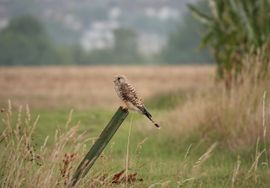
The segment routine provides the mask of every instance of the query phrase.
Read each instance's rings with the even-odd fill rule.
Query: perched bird
[[[138,111],[144,115],[158,128],[160,127],[152,118],[152,116],[146,109],[141,99],[137,94],[134,88],[131,84],[129,84],[125,76],[119,75],[117,76],[116,76],[113,82],[114,82],[115,91],[120,98],[128,109]]]

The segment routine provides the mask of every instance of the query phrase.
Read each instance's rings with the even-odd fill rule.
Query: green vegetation
[[[218,76],[224,79],[227,88],[230,88],[232,82],[238,79],[237,75],[241,72],[242,69],[249,69],[256,65],[253,63],[249,64],[245,64],[247,55],[255,55],[260,54],[261,60],[259,70],[259,77],[263,76],[264,73],[269,62],[270,31],[270,25],[269,23],[270,17],[269,13],[270,9],[270,2],[267,0],[253,1],[255,0],[247,0],[243,1],[235,0],[224,1],[220,0],[209,0],[209,7],[211,11],[210,15],[200,10],[192,5],[189,6],[194,16],[207,27],[202,44],[206,46],[210,46],[218,66]]]
[[[71,52],[73,55],[74,59],[74,63],[79,64],[87,65],[88,64],[142,64],[145,60],[143,56],[139,54],[138,50],[137,49],[137,37],[136,32],[131,29],[127,28],[120,28],[114,30],[115,44],[113,48],[108,49],[94,50],[89,52],[85,52],[81,47],[75,47]]]
[[[179,138],[173,139],[156,132],[150,132],[143,134],[134,126],[131,137],[130,152],[130,171],[138,173],[138,178],[143,178],[144,182],[135,182],[135,187],[141,187],[153,184],[163,184],[168,187],[174,187],[178,185],[183,185],[184,187],[204,185],[206,187],[214,187],[219,186],[230,187],[234,173],[236,171],[235,187],[252,187],[257,186],[266,187],[270,182],[268,182],[269,171],[259,163],[256,170],[251,168],[256,154],[256,150],[251,150],[250,155],[243,152],[233,152],[215,147],[215,148],[201,158],[205,153],[210,145],[203,144],[197,140]],[[14,187],[18,187],[20,182],[18,178],[17,182],[12,177],[17,175],[25,177],[21,185],[32,185],[33,181],[40,183],[46,180],[45,175],[48,175],[48,171],[53,172],[56,177],[48,177],[49,181],[47,185],[56,186],[57,180],[62,186],[68,174],[61,178],[61,168],[66,155],[76,152],[76,159],[69,164],[73,168],[69,171],[73,172],[89,147],[91,142],[88,141],[87,147],[81,146],[84,140],[89,140],[89,134],[82,136],[78,133],[71,135],[62,132],[58,137],[62,139],[68,136],[64,149],[57,152],[61,152],[59,156],[52,157],[56,143],[46,146],[46,151],[40,151],[40,145],[35,146],[35,135],[33,138],[31,149],[35,150],[35,155],[46,154],[31,162],[31,155],[29,149],[25,151],[25,155],[22,159],[19,154],[17,156],[21,162],[26,163],[22,166],[15,166],[5,160],[8,154],[7,148],[4,149],[2,144],[2,149],[7,153],[1,152],[1,170],[15,170],[15,173],[11,176],[13,184],[8,183]],[[112,175],[124,169],[128,128],[126,123],[118,132],[106,150],[85,179],[80,185],[110,185]],[[28,173],[31,167],[30,174],[35,172],[40,173],[31,181],[32,175],[27,174],[21,174],[27,169]],[[53,137],[55,129],[47,129],[47,133]],[[92,137],[97,136],[100,132],[92,133]],[[83,149],[79,152],[76,148],[79,146]],[[39,171],[43,169],[44,175]],[[10,162],[14,159],[10,156]],[[236,170],[240,162],[240,168]],[[54,165],[51,170],[52,161]],[[1,178],[2,186],[4,180]],[[21,146],[21,149],[28,149]],[[38,127],[43,125],[38,123]],[[74,113],[75,116],[80,113]],[[238,154],[240,157],[238,163]],[[1,173],[7,174],[7,171]],[[61,125],[65,124],[64,120]],[[202,162],[199,158],[204,159]],[[40,167],[38,163],[42,164]],[[105,179],[102,179],[103,175]]]
[[[80,33],[65,26],[58,21],[50,20],[42,20],[42,22],[34,16],[36,11],[40,9],[36,3],[30,4],[27,0],[28,6],[16,0],[11,5],[11,19],[8,26],[0,31],[0,65],[82,65],[105,64],[144,64],[151,63],[159,64],[203,63],[208,63],[213,61],[209,54],[208,50],[201,51],[198,47],[201,39],[200,33],[206,28],[194,21],[190,12],[187,12],[182,21],[177,23],[175,22],[167,23],[168,28],[164,27],[164,23],[161,24],[157,19],[145,19],[145,16],[137,15],[137,18],[131,22],[135,25],[124,24],[126,27],[116,29],[114,32],[115,43],[114,47],[105,49],[98,49],[87,52],[79,45],[78,41],[80,37]],[[156,54],[143,55],[138,50],[138,37],[136,31],[131,27],[136,25],[136,27],[143,28],[147,31],[152,32],[159,32],[163,35],[168,34],[168,29],[177,24],[178,26],[174,32],[170,33],[168,37],[168,43],[160,53]],[[94,20],[104,20],[106,16],[104,7],[93,8],[87,6],[82,9],[80,8],[71,10],[81,20],[83,24],[88,25]],[[198,6],[206,9],[205,3],[199,3]],[[124,23],[132,18],[122,18]],[[31,6],[35,7],[31,11],[27,8]]]
[[[130,186],[139,187],[146,187],[152,185],[167,187],[196,187],[200,186],[207,187],[268,187],[270,174],[269,165],[269,113],[266,113],[270,103],[268,99],[269,86],[267,81],[261,81],[255,84],[246,82],[240,87],[233,88],[231,96],[222,94],[224,89],[212,89],[187,97],[180,91],[174,94],[160,95],[146,102],[149,106],[155,118],[161,122],[162,129],[158,130],[141,115],[132,113],[119,129],[107,147],[88,174],[77,186],[82,187],[108,187],[113,186],[112,181],[114,175],[126,168],[126,160],[127,154],[129,159],[128,175],[136,173]],[[113,114],[113,111],[101,109],[91,109],[83,111],[75,111],[70,113],[66,110],[58,110],[44,109],[30,113],[28,108],[21,110],[14,109],[10,106],[2,110],[0,127],[2,131],[0,139],[0,160],[1,172],[0,182],[2,186],[21,187],[28,187],[32,185],[56,187],[61,187],[67,184],[79,163],[82,159]],[[131,127],[131,135],[128,136]],[[126,182],[118,180],[124,184]]]
[[[206,64],[214,62],[211,56],[208,49],[201,50],[203,49],[198,48],[202,38],[201,33],[206,32],[206,27],[199,23],[197,23],[190,12],[187,12],[182,21],[178,25],[174,32],[171,33],[168,37],[168,43],[161,53],[160,56],[161,61],[166,63],[173,64],[185,63]],[[203,1],[196,4],[199,7],[207,12],[208,10],[205,1]]]
[[[138,51],[138,37],[136,31],[128,27],[119,28],[114,30],[114,47],[105,49],[98,49],[87,52],[79,45],[77,41],[79,37],[78,33],[67,28],[62,28],[61,24],[54,25],[54,21],[48,22],[42,22],[35,17],[30,15],[25,15],[21,13],[13,18],[12,17],[7,27],[0,31],[0,65],[82,65],[105,64],[126,64],[167,63],[171,64],[192,63],[208,63],[212,61],[209,55],[208,50],[200,51],[198,47],[201,38],[199,32],[205,28],[193,20],[191,13],[188,12],[182,21],[178,23],[178,28],[168,36],[168,43],[164,49],[158,54],[150,54],[145,56]],[[65,33],[56,39],[52,39],[47,29],[52,32]],[[147,23],[152,21],[151,27],[155,27],[154,20],[143,20]],[[97,17],[93,17],[93,19],[105,18],[103,13]],[[83,24],[89,24],[90,20],[83,20]],[[206,4],[201,3],[200,8]],[[93,9],[93,14],[97,14]],[[80,14],[86,14],[84,11]],[[169,31],[162,31],[166,33]]]
[[[84,51],[79,45],[61,46],[56,47],[56,45],[50,39],[41,22],[32,16],[27,15],[13,18],[7,27],[0,32],[0,65],[47,65],[54,64],[58,65],[75,64],[79,65],[100,64],[125,64],[144,63],[144,59],[137,50],[137,38],[136,34],[133,30],[125,28],[119,28],[114,31],[115,41],[115,47],[110,49],[96,50],[89,52]]]
[[[52,45],[43,27],[38,20],[30,16],[24,16],[16,18],[11,20],[8,27],[4,29],[0,32],[0,65],[31,65],[50,64],[54,64],[59,63],[59,59],[58,55]]]
[[[218,65],[218,76],[225,79],[227,87],[230,87],[232,81],[238,80],[238,73],[245,69],[254,66],[243,64],[248,55],[256,55],[260,53],[264,53],[261,69],[261,76],[262,78],[269,59],[269,37],[269,15],[270,5],[268,0],[262,0],[258,2],[253,0],[242,1],[238,0],[231,0],[227,1],[217,0],[202,0],[197,3],[189,6],[191,11],[186,13],[178,23],[174,20],[164,22],[154,18],[147,18],[142,11],[132,15],[123,17],[120,16],[119,21],[123,28],[116,29],[114,33],[116,46],[112,49],[96,50],[89,52],[85,52],[82,48],[78,47],[78,42],[86,28],[95,21],[103,21],[108,19],[108,9],[102,5],[75,6],[69,10],[72,18],[80,23],[84,29],[72,29],[60,22],[64,22],[64,17],[50,21],[50,17],[42,19],[45,23],[38,23],[39,27],[42,26],[39,30],[41,34],[38,39],[26,37],[19,27],[8,28],[1,32],[1,45],[0,64],[9,65],[18,64],[22,65],[29,64],[39,65],[40,64],[77,64],[81,65],[96,64],[127,64],[160,63],[176,64],[187,63],[209,63],[215,61]],[[38,3],[34,3],[28,0],[24,3],[16,0],[9,5],[10,16],[16,16],[11,19],[11,25],[16,22],[20,27],[37,29],[32,25],[34,18],[36,26],[37,24],[37,19],[29,16],[20,16],[26,14],[35,15],[37,11],[41,10]],[[137,51],[137,34],[134,30],[149,33],[157,33],[161,36],[168,38],[166,45],[159,54],[148,54],[144,56]],[[43,24],[53,37],[53,42],[44,30]],[[178,25],[173,32],[169,34],[168,33],[174,25]],[[198,47],[201,40],[202,39],[201,47],[210,47],[202,50]],[[194,21],[193,14],[201,23]],[[43,46],[42,55],[38,46]],[[21,24],[17,23],[21,20]],[[22,59],[21,63],[18,59]]]

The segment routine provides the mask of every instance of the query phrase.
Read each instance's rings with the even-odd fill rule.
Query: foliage
[[[231,0],[227,1],[219,0],[209,0],[208,4],[212,14],[207,14],[192,5],[189,5],[190,10],[196,18],[208,28],[201,43],[205,46],[210,46],[213,52],[216,61],[218,65],[218,77],[225,79],[226,87],[230,87],[232,80],[236,79],[238,74],[242,69],[243,63],[242,58],[248,54],[256,54],[258,50],[264,48],[264,47],[269,48],[270,31],[270,23],[269,25],[270,17],[270,2],[267,0],[253,1],[255,0],[248,0],[244,1],[240,0]],[[268,60],[261,62],[263,64],[269,62],[269,55],[265,54]]]
[[[270,126],[269,120],[270,116],[269,110],[270,106],[270,101],[268,100],[270,89],[269,83],[270,77],[270,73],[269,72],[265,74],[265,79],[261,80],[255,79],[254,78],[258,77],[258,72],[260,65],[261,57],[257,55],[244,59],[245,64],[253,64],[252,70],[248,70],[244,69],[239,77],[246,80],[240,85],[237,83],[232,84],[230,91],[230,95],[226,95],[224,88],[217,85],[195,95],[190,97],[188,101],[183,105],[179,105],[166,120],[171,121],[171,127],[168,126],[168,133],[174,132],[177,138],[183,131],[187,134],[197,132],[197,139],[201,139],[211,143],[218,141],[223,148],[228,148],[235,151],[250,150],[257,144],[265,146],[265,152],[269,153],[268,146],[270,142],[270,132],[265,130],[269,130]],[[175,122],[179,122],[174,125],[172,124]]]
[[[175,30],[175,31],[170,34],[168,39],[168,43],[161,53],[161,57],[164,62],[173,64],[180,63],[209,63],[213,61],[209,54],[209,50],[205,49],[204,50],[198,49],[201,39],[200,32],[205,31],[206,27],[196,22],[192,16],[190,12],[187,12],[183,19]],[[197,5],[202,9],[207,11],[206,3],[201,2]]]
[[[14,17],[20,16],[28,14],[32,15],[37,13],[38,15],[39,13],[39,9],[38,11],[39,6],[38,2],[34,2],[31,0],[23,0],[25,1],[17,0],[9,0],[11,1],[6,1],[2,3],[8,5],[6,6],[8,15]]]
[[[99,49],[93,50],[89,52],[84,51],[81,46],[74,46],[71,51],[74,63],[79,64],[84,64],[82,65],[89,64],[132,64],[137,63],[135,64],[140,64],[144,62],[144,58],[139,54],[137,47],[137,36],[135,31],[131,29],[127,28],[119,28],[114,30],[114,39],[115,37],[114,45],[112,48],[104,49]]]
[[[7,27],[0,32],[0,65],[34,65],[58,63],[59,58],[50,41],[47,35],[45,30],[39,21],[33,17],[26,15],[28,16],[23,16],[12,19]]]
[[[120,62],[128,62],[126,63],[133,61],[133,62],[140,61],[141,59],[137,49],[137,35],[135,31],[131,29],[125,28],[119,28],[114,31],[115,41],[114,53],[118,56]]]

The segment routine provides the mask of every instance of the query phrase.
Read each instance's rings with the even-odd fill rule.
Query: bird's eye
[[[120,79],[122,78],[118,77],[118,81],[120,81]]]

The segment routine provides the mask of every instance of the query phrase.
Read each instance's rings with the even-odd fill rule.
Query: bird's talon
[[[128,107],[126,107],[120,106],[123,111],[128,111]]]

